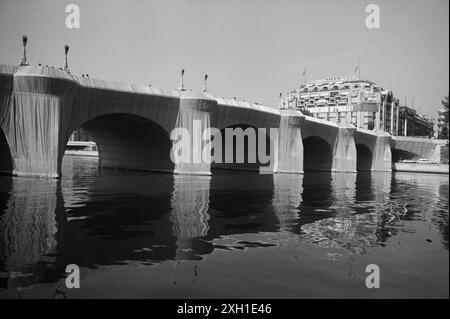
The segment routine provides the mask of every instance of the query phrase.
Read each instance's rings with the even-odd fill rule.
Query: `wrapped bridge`
[[[98,145],[101,167],[167,172],[179,174],[211,174],[211,168],[254,169],[263,165],[243,163],[223,164],[199,162],[192,159],[204,149],[206,142],[201,133],[208,128],[215,128],[219,131],[229,128],[247,128],[264,129],[267,134],[274,160],[272,164],[266,168],[266,172],[301,173],[305,170],[349,171],[364,170],[391,171],[391,146],[401,147],[406,144],[411,150],[411,142],[392,141],[389,134],[357,129],[352,126],[333,123],[306,116],[298,111],[285,111],[270,107],[234,100],[216,98],[208,94],[189,91],[166,91],[147,86],[126,84],[74,76],[58,68],[35,66],[17,66],[0,65],[0,172],[17,175],[57,177],[61,176],[61,165],[66,145],[73,131],[81,127],[86,130]],[[176,128],[184,128],[191,136],[189,160],[176,164],[171,159],[172,144],[171,133]],[[270,128],[278,128],[275,138],[269,139]],[[432,154],[432,144],[421,148]]]

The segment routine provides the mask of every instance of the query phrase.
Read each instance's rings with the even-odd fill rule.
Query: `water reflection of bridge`
[[[10,194],[0,216],[0,273],[19,272],[23,274],[7,280],[5,285],[12,288],[36,282],[55,282],[69,263],[92,267],[135,261],[152,264],[167,260],[198,260],[218,249],[229,249],[253,247],[259,243],[239,242],[228,246],[216,244],[216,239],[239,234],[277,232],[292,234],[293,240],[327,248],[344,248],[353,253],[364,253],[367,248],[382,244],[396,233],[393,223],[412,218],[417,212],[404,210],[406,199],[400,198],[392,205],[392,195],[400,182],[402,189],[415,182],[403,178],[392,180],[392,173],[361,174],[345,173],[312,173],[303,175],[276,174],[272,175],[247,174],[236,183],[236,175],[197,176],[137,175],[118,179],[112,174],[99,175],[86,192],[85,185],[63,185],[67,181],[13,178],[7,178],[8,183],[1,183],[0,194]],[[448,216],[446,222],[431,213],[433,223],[443,234],[443,242],[448,244]],[[432,187],[421,190],[431,198],[441,198],[441,188]],[[110,191],[120,189],[120,193]]]

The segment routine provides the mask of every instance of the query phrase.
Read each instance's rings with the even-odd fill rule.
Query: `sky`
[[[275,107],[279,104],[279,93],[294,89],[304,82],[303,71],[306,65],[308,80],[339,76],[352,77],[359,60],[361,65],[361,78],[371,80],[388,89],[404,104],[406,94],[408,106],[413,103],[419,113],[437,117],[437,110],[442,108],[441,99],[449,93],[449,0],[285,0],[122,0],[95,1],[91,0],[0,0],[0,64],[18,64],[22,53],[22,34],[28,35],[27,57],[30,64],[64,66],[64,44],[70,44],[69,67],[72,73],[79,75],[88,73],[90,77],[139,84],[146,84],[165,89],[179,88],[181,68],[185,69],[185,85],[187,89],[202,91],[204,74],[208,73],[208,90],[213,96],[239,99]],[[66,28],[66,6],[72,3],[80,7],[80,29]],[[366,28],[366,5],[376,3],[380,9],[380,28]]]

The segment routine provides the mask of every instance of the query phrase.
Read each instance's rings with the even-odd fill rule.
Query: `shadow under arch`
[[[393,162],[397,162],[403,160],[409,160],[418,159],[419,156],[416,154],[405,150],[397,149],[392,148],[391,150],[392,156],[392,160]]]
[[[99,166],[102,168],[110,168],[130,170],[167,172],[172,173],[174,169],[174,164],[170,157],[172,142],[167,131],[155,122],[142,116],[126,113],[112,113],[92,118],[85,122],[80,126],[93,140],[97,145],[99,156]]]
[[[13,163],[11,154],[11,150],[9,146],[8,142],[2,128],[0,128],[0,173],[11,173],[13,169]]]
[[[304,152],[304,171],[332,171],[333,152],[329,143],[324,139],[320,137],[316,136],[309,136],[303,140]]]
[[[221,138],[221,161],[220,163],[213,161],[211,165],[212,170],[217,169],[251,171],[258,171],[262,167],[267,167],[270,165],[270,161],[265,162],[261,162],[259,156],[260,149],[259,140],[259,135],[260,133],[257,127],[247,124],[241,124],[237,123],[220,129],[220,137],[213,136],[213,146],[215,138]],[[243,138],[243,148],[239,148],[240,144],[237,136],[233,135],[232,145],[227,149],[226,129],[232,129],[237,135],[242,128]],[[265,151],[261,150],[263,155],[269,156],[272,151],[269,135],[269,132],[266,128],[265,139]],[[231,150],[233,154],[225,154]],[[212,152],[212,157],[214,160],[214,149]],[[231,164],[227,158],[229,159],[233,158]],[[254,142],[252,141],[253,137],[253,131],[254,133]]]
[[[371,170],[372,167],[373,155],[370,149],[366,145],[359,143],[356,144],[357,158],[357,171],[367,171]]]

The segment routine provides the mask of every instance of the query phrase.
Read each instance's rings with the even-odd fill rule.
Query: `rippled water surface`
[[[306,173],[302,175],[261,175],[254,173],[218,171],[211,177],[179,176],[98,169],[97,159],[65,156],[63,171],[64,176],[61,180],[14,178],[0,175],[0,298],[35,297],[58,297],[233,298],[362,298],[449,297],[449,186],[448,175],[400,173]],[[73,263],[81,266],[81,288],[68,290],[64,283],[65,265]],[[367,264],[378,264],[381,277],[381,289],[367,289],[365,285]]]

